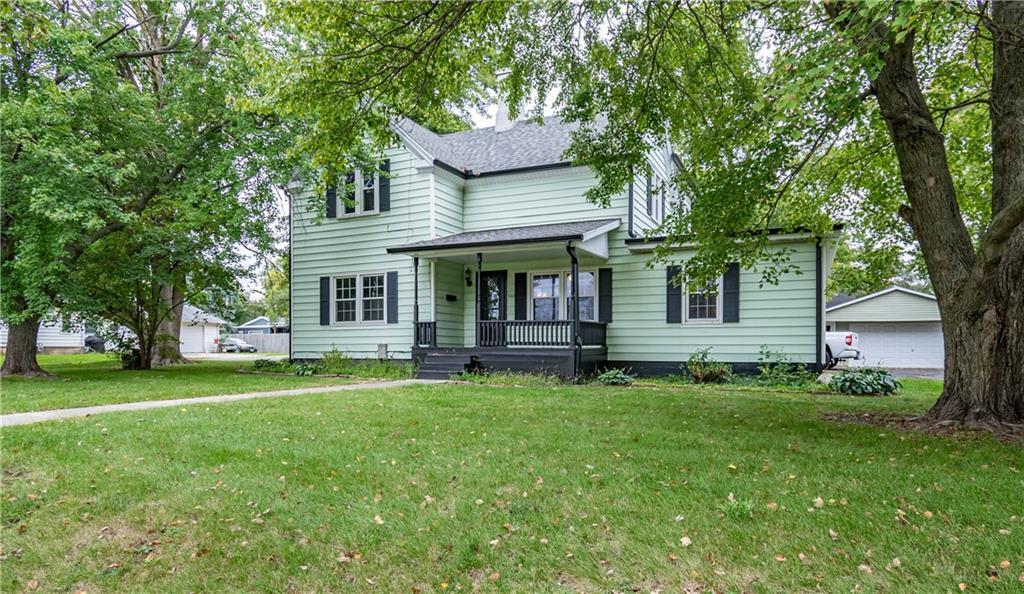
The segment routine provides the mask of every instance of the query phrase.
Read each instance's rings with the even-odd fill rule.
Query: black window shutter
[[[398,322],[398,271],[389,271],[386,275],[386,318],[388,324],[393,324]]]
[[[385,159],[380,166],[381,175],[379,177],[379,212],[390,211],[390,177],[388,177],[390,170],[390,159]]]
[[[599,321],[607,323],[612,322],[612,268],[600,268],[598,271],[598,311]]]
[[[519,272],[514,274],[514,320],[526,320],[528,316],[528,275],[524,272]]]
[[[326,218],[337,218],[337,202],[336,187],[333,186],[328,188],[326,194]]]
[[[738,263],[729,263],[723,279],[723,323],[739,323],[739,291],[740,271]]]
[[[319,281],[320,316],[320,325],[330,325],[331,321],[330,316],[330,304],[331,282],[331,277],[327,276],[322,276]]]
[[[677,284],[674,280],[678,277],[681,272],[681,266],[668,266],[666,269],[666,323],[682,323],[682,284]]]
[[[652,182],[652,178],[651,174],[648,174],[646,180],[646,208],[648,216],[653,216],[653,203]]]

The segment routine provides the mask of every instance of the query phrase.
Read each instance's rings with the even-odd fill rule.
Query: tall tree
[[[687,275],[715,275],[730,259],[752,264],[769,256],[766,236],[753,232],[771,225],[805,225],[826,237],[836,216],[878,211],[893,234],[908,231],[919,246],[938,299],[947,344],[944,392],[926,418],[933,422],[958,421],[980,426],[1024,423],[1024,290],[1024,3],[982,0],[942,3],[828,1],[820,4],[785,2],[732,3],[624,0],[615,2],[364,3],[278,2],[270,8],[280,27],[279,45],[265,68],[267,99],[282,112],[316,118],[319,129],[304,137],[302,147],[321,163],[358,150],[364,139],[385,143],[387,123],[400,116],[434,120],[485,101],[489,84],[516,106],[532,92],[556,91],[555,107],[564,119],[582,124],[567,154],[594,169],[600,182],[587,195],[602,205],[647,165],[646,157],[653,140],[669,135],[684,163],[673,182],[690,207],[669,217],[661,231],[670,239],[655,257],[672,258],[671,243],[698,241],[695,257],[684,263]],[[886,196],[863,187],[860,179],[876,161],[897,172]],[[495,85],[494,72],[508,68],[512,74]]]
[[[239,199],[251,203],[244,216],[227,220],[229,225],[266,229],[261,213],[271,201],[270,186],[289,172],[286,130],[272,117],[234,109],[233,99],[251,93],[247,49],[259,41],[259,5],[251,0],[156,1],[112,0],[78,3],[27,0],[4,5],[2,69],[2,135],[4,206],[2,225],[2,271],[5,285],[0,300],[0,315],[10,324],[9,343],[1,374],[40,374],[34,342],[41,318],[88,307],[90,297],[68,282],[80,259],[97,244],[131,227],[155,207],[162,204],[163,219],[150,218],[146,225],[197,223],[188,229],[201,229],[203,213],[232,212]],[[183,287],[169,286],[160,291],[170,301]],[[168,331],[177,332],[173,319]]]

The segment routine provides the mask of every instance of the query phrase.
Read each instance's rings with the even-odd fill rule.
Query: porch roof
[[[386,249],[390,253],[405,253],[411,255],[433,255],[452,254],[469,250],[485,251],[489,248],[498,248],[506,246],[514,246],[527,247],[523,244],[547,244],[571,241],[582,242],[577,246],[595,255],[607,257],[607,233],[617,228],[620,224],[620,219],[599,219],[591,220],[504,228],[460,233],[434,239],[415,242]]]

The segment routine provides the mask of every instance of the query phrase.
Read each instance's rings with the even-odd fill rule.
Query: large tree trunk
[[[166,318],[160,322],[155,343],[152,348],[151,366],[159,366],[183,363],[187,361],[180,351],[180,337],[184,303],[181,290],[176,286],[164,284],[161,288],[161,299],[164,308],[169,308],[169,312]]]
[[[1010,243],[996,276],[988,285],[991,292],[985,294],[984,302],[968,308],[954,306],[941,308],[945,341],[945,381],[942,396],[924,418],[935,424],[963,423],[976,428],[998,428],[1007,424],[1024,426],[1024,229],[1018,229]]]
[[[45,377],[50,375],[39,366],[37,359],[38,334],[40,323],[40,317],[32,317],[18,323],[9,326],[7,339],[6,352],[0,372],[0,376],[12,376]]]
[[[934,424],[961,423],[986,428],[1024,423],[1024,232],[1017,212],[1024,204],[1024,48],[1015,44],[1024,37],[1024,4],[997,4],[992,14],[1000,34],[994,35],[995,54],[991,106],[993,125],[993,221],[975,249],[963,220],[947,160],[943,136],[935,123],[920,85],[914,61],[914,33],[883,51],[884,66],[872,82],[880,110],[890,132],[909,204],[900,208],[900,215],[910,224],[920,245],[938,301],[945,340],[945,382],[941,398],[923,419]],[[890,32],[880,23],[874,31],[875,41],[886,41]]]

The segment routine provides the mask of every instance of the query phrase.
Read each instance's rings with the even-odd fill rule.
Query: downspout
[[[822,253],[821,239],[817,237],[815,248],[815,269],[816,311],[816,340],[815,371],[820,373],[823,367],[822,362],[823,340],[824,331],[823,308],[823,294]]]
[[[635,238],[636,236],[634,229],[634,186],[633,181],[630,181],[628,188],[628,222],[627,233],[630,238]]]
[[[571,260],[571,275],[572,283],[571,302],[572,312],[571,339],[573,347],[573,377],[578,376],[581,366],[582,344],[579,331],[579,301],[578,297],[579,279],[579,263],[575,247],[573,245],[572,240],[566,243],[566,250]]]

